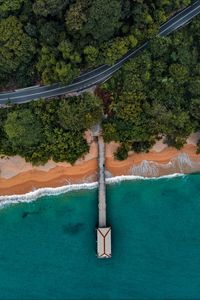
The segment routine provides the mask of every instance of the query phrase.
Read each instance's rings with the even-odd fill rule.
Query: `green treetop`
[[[29,109],[23,109],[25,110],[10,112],[8,115],[4,126],[6,134],[7,134],[11,143],[14,149],[15,148],[19,147],[26,148],[27,148],[35,146],[39,144],[42,138],[42,130],[41,125],[40,123]]]

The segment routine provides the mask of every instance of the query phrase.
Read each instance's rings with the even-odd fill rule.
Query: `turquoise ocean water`
[[[0,210],[0,299],[34,300],[41,299],[103,299],[122,299],[200,299],[200,175],[190,175],[168,179],[144,180],[136,180],[109,185],[107,189],[108,223],[112,225],[113,249],[112,259],[100,260],[96,259],[96,237],[95,228],[97,224],[97,190],[74,191],[57,196],[43,197],[34,202],[11,205]]]

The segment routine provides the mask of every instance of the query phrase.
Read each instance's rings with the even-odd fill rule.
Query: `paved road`
[[[49,85],[45,86],[35,86],[24,89],[16,90],[18,91],[4,93],[0,93],[0,105],[7,104],[8,100],[12,103],[23,103],[28,102],[32,100],[37,100],[41,98],[48,98],[71,93],[75,92],[79,92],[87,89],[98,84],[103,82],[113,75],[116,71],[120,69],[125,62],[131,58],[135,57],[136,55],[147,47],[148,43],[149,42],[145,42],[137,47],[131,50],[112,66],[104,65],[82,75],[77,78],[70,84],[66,86],[61,86],[58,84]],[[162,37],[166,36],[190,22],[192,19],[200,13],[200,0],[198,0],[191,5],[186,8],[175,15],[162,25],[161,26],[158,35]]]

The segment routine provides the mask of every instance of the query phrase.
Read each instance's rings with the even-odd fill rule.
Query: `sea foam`
[[[93,182],[91,183],[69,184],[61,187],[57,187],[53,188],[52,187],[44,188],[40,188],[22,195],[10,195],[0,196],[0,207],[3,207],[10,204],[14,204],[26,202],[31,202],[36,200],[42,197],[47,196],[58,195],[72,191],[82,190],[89,189],[94,189],[98,187],[98,182]],[[177,173],[173,173],[175,174],[166,175],[158,177],[146,177],[131,175],[125,175],[117,176],[109,178],[106,178],[106,183],[109,184],[115,184],[119,183],[123,181],[140,180],[158,180],[164,178],[172,178],[180,176],[185,176],[185,174]]]

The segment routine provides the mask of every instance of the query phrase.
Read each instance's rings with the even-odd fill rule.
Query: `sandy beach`
[[[68,163],[57,163],[50,161],[43,166],[34,167],[19,156],[0,158],[0,195],[22,194],[44,187],[57,187],[73,183],[94,182],[97,178],[97,162],[98,150],[97,145],[88,134],[87,138],[90,145],[90,152],[83,158],[78,160],[73,166]],[[179,151],[164,144],[162,140],[158,141],[154,146],[149,153],[144,153],[138,154],[131,152],[126,160],[122,161],[115,160],[113,154],[119,146],[115,143],[106,144],[106,159],[105,163],[106,169],[106,176],[108,177],[124,175],[136,175],[148,177],[156,177],[176,173],[187,173],[200,172],[200,155],[196,155],[196,143],[200,137],[200,133],[195,133],[189,137],[186,145]]]

